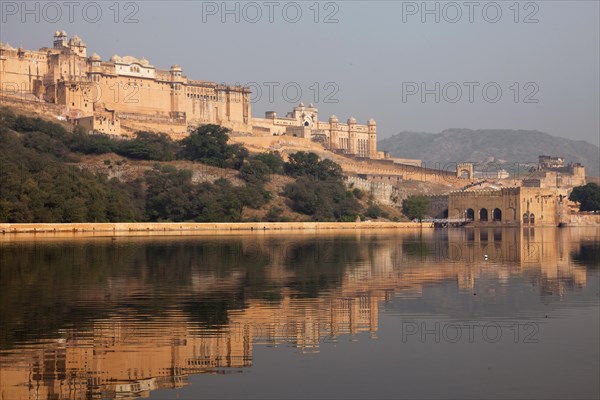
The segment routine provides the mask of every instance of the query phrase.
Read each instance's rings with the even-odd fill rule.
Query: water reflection
[[[176,388],[186,385],[189,375],[236,372],[251,366],[253,346],[293,346],[300,352],[313,353],[344,335],[365,334],[377,338],[380,308],[402,315],[424,313],[462,319],[485,317],[512,318],[544,318],[548,304],[559,307],[575,298],[580,306],[597,305],[598,297],[581,300],[576,294],[586,287],[590,274],[597,278],[600,229],[501,229],[497,228],[438,231],[324,233],[317,235],[262,234],[219,237],[104,237],[64,239],[0,236],[0,355],[0,398],[122,398],[142,396],[157,388]],[[462,295],[449,297],[440,289],[452,283]],[[406,299],[390,304],[390,298]],[[473,307],[474,293],[479,303]]]

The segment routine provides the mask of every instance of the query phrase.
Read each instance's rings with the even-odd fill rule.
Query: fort
[[[571,163],[565,164],[564,158],[544,155],[538,156],[538,165],[535,171],[532,171],[527,178],[523,180],[523,186],[547,188],[548,187],[569,188],[571,187],[585,185],[585,167],[579,163]]]
[[[312,151],[341,164],[348,186],[360,188],[370,193],[380,204],[397,205],[410,193],[406,189],[406,181],[422,182],[421,193],[433,194],[429,216],[441,218],[467,218],[474,224],[533,225],[559,225],[569,213],[568,192],[572,187],[586,184],[585,169],[582,164],[568,163],[561,157],[540,155],[537,167],[531,168],[526,177],[498,173],[494,177],[475,170],[473,163],[460,161],[444,166],[427,167],[419,160],[397,159],[377,149],[377,123],[371,117],[364,126],[351,116],[344,122],[334,114],[325,120],[319,119],[319,110],[312,104],[300,103],[283,117],[270,110],[262,117],[252,117],[250,88],[189,79],[178,64],[164,70],[156,67],[144,58],[114,55],[107,60],[94,53],[88,56],[87,45],[76,35],[69,38],[65,31],[55,31],[52,47],[44,47],[36,51],[13,47],[0,42],[0,98],[18,102],[23,110],[37,110],[82,127],[87,131],[127,137],[138,131],[163,131],[175,139],[181,139],[198,126],[205,124],[218,124],[231,130],[231,140],[255,151],[277,150],[285,157],[293,151]]]
[[[255,136],[276,136],[285,135],[309,139],[320,143],[327,149],[344,154],[373,159],[383,157],[377,150],[376,121],[370,118],[365,126],[358,123],[354,117],[349,117],[344,124],[334,114],[325,121],[319,121],[318,110],[311,103],[307,108],[302,102],[284,117],[278,117],[274,111],[267,112],[264,118],[253,118],[251,111],[250,88],[189,79],[177,63],[166,70],[157,68],[144,58],[114,55],[107,61],[95,53],[88,56],[86,44],[76,34],[69,39],[65,31],[55,31],[52,47],[44,47],[36,51],[23,49],[0,43],[0,93],[36,102],[60,105],[62,117],[88,130],[114,135],[127,135],[140,130],[160,131],[180,139],[199,124],[217,124],[231,129],[234,133],[249,134]]]

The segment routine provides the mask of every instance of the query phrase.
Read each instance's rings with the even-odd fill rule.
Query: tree
[[[175,159],[177,150],[177,145],[169,136],[163,133],[141,132],[137,132],[135,138],[131,140],[120,141],[115,147],[115,152],[122,156],[135,159],[152,160],[169,161]]]
[[[192,172],[188,170],[179,170],[172,166],[164,166],[156,165],[153,170],[146,171],[145,178],[147,186],[146,193],[146,213],[151,221],[184,221],[192,218],[191,205],[193,193],[192,176]]]
[[[358,188],[354,188],[352,191],[353,195],[359,200],[363,199],[365,194],[362,190]]]
[[[330,181],[315,181],[305,176],[297,179],[295,183],[288,184],[284,190],[284,194],[290,201],[291,208],[298,212],[311,216],[314,221],[353,221],[360,210],[360,206],[351,192],[347,191],[342,182]]]
[[[342,177],[342,171],[340,166],[336,163],[328,159],[320,160],[317,154],[310,152],[305,152],[301,151],[289,155],[289,159],[287,163],[285,163],[284,168],[286,174],[293,177],[298,177],[302,176],[309,177],[315,180],[323,180],[341,181]]]
[[[252,155],[252,159],[260,161],[269,167],[270,171],[274,174],[280,174],[283,172],[283,168],[284,162],[281,156],[278,152],[270,152],[268,153],[260,153],[253,156]]]
[[[376,219],[380,217],[387,217],[387,214],[375,203],[371,202],[368,207],[365,213],[365,217]]]
[[[283,222],[284,218],[283,215],[283,211],[285,211],[281,208],[276,206],[272,206],[268,211],[264,219],[268,222]]]
[[[240,178],[241,178],[248,183],[253,184],[262,184],[268,181],[269,174],[271,171],[268,166],[261,161],[256,159],[251,159],[243,165],[240,169]]]
[[[238,144],[229,145],[228,143],[230,130],[222,126],[211,124],[207,124],[199,127],[188,136],[181,141],[182,148],[181,153],[181,157],[194,161],[198,161],[207,164],[224,168],[229,167],[234,168],[239,170],[248,156],[248,151],[242,146]]]
[[[187,221],[226,222],[241,221],[244,207],[260,208],[272,198],[262,185],[271,170],[264,160],[277,170],[279,156],[271,155],[248,160],[248,152],[242,145],[227,145],[226,129],[215,125],[197,129],[195,138],[188,145],[189,155],[213,158],[213,163],[238,168],[248,165],[240,174],[248,183],[244,186],[233,186],[228,180],[220,179],[212,183],[192,183],[192,172],[158,164],[141,178],[128,182],[122,182],[69,164],[78,158],[74,151],[91,154],[105,153],[113,151],[128,157],[142,159],[169,160],[176,155],[177,144],[164,134],[138,132],[133,140],[117,140],[110,135],[89,134],[77,127],[71,135],[60,125],[39,119],[16,115],[4,108],[0,108],[0,222],[109,222],[132,221]],[[112,166],[111,160],[105,160],[104,165]],[[208,150],[201,146],[207,142]],[[115,165],[123,164],[120,159]]]
[[[246,184],[245,187],[236,188],[236,192],[234,194],[241,202],[242,206],[249,207],[254,209],[258,209],[268,202],[271,198],[271,193],[265,190],[263,186],[258,184]]]
[[[410,219],[417,219],[421,222],[426,213],[427,209],[429,205],[429,198],[426,196],[410,196],[404,200],[402,204],[402,210],[405,215]]]
[[[569,200],[579,203],[579,207],[580,211],[600,211],[600,186],[594,183],[589,183],[585,185],[573,188],[573,189],[569,196]]]
[[[106,134],[89,134],[79,127],[76,127],[72,135],[68,136],[65,140],[65,144],[73,151],[85,154],[103,154],[113,152],[117,147],[117,143]]]
[[[232,186],[230,182],[224,179],[218,179],[212,184],[204,182],[199,185],[193,200],[193,206],[194,220],[200,222],[240,222],[242,218],[243,207],[244,205],[240,198],[238,189]]]
[[[285,174],[293,177],[306,176],[317,177],[317,166],[320,160],[317,154],[313,153],[300,151],[289,155],[288,160],[284,165]]]
[[[79,129],[72,135],[67,133],[61,125],[34,118],[5,113],[5,109],[0,109],[0,222],[102,222],[128,220],[140,220],[142,208],[126,184],[109,182],[104,175],[95,175],[90,172],[65,163],[77,159],[68,145],[72,137],[80,134]]]

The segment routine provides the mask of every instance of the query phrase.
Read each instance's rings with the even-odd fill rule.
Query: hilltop
[[[301,151],[287,155],[287,161],[277,152],[250,153],[242,144],[229,142],[228,129],[217,125],[202,125],[181,141],[174,141],[165,133],[138,132],[131,138],[125,139],[103,134],[88,134],[84,129],[29,115],[4,107],[0,111],[0,222],[143,222],[180,221],[207,222],[286,221],[353,221],[357,218],[401,218],[399,210],[392,207],[378,206],[368,194],[357,188],[349,191],[344,184],[341,167],[333,161],[320,158],[317,154]]]
[[[437,133],[409,132],[401,132],[391,137],[378,142],[378,149],[389,152],[393,157],[420,159],[429,165],[437,163],[447,164],[448,163],[470,161],[476,163],[494,162],[500,164],[510,165],[516,163],[537,163],[538,155],[554,155],[563,157],[569,162],[577,162],[585,165],[587,175],[600,176],[600,148],[590,143],[552,136],[544,132],[523,130],[483,129],[478,130],[462,129],[450,129]]]

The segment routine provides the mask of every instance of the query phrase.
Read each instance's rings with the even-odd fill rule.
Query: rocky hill
[[[421,159],[428,164],[469,161],[477,163],[495,162],[500,164],[513,165],[517,163],[536,163],[539,155],[552,155],[565,157],[568,162],[579,162],[585,166],[587,175],[600,176],[600,148],[587,142],[557,137],[538,131],[493,129],[472,130],[468,129],[449,129],[437,134],[417,132],[403,132],[378,142],[378,149],[389,152],[394,157]]]
[[[359,188],[347,188],[340,165],[314,153],[297,151],[287,155],[287,161],[277,152],[251,152],[239,143],[229,143],[228,129],[215,125],[203,125],[178,142],[164,133],[138,132],[127,140],[103,134],[89,134],[84,129],[61,123],[45,115],[31,116],[21,110],[0,107],[0,222],[22,223],[45,222],[170,222],[323,221],[354,221],[358,219],[402,219],[399,208],[376,205],[367,193]]]

